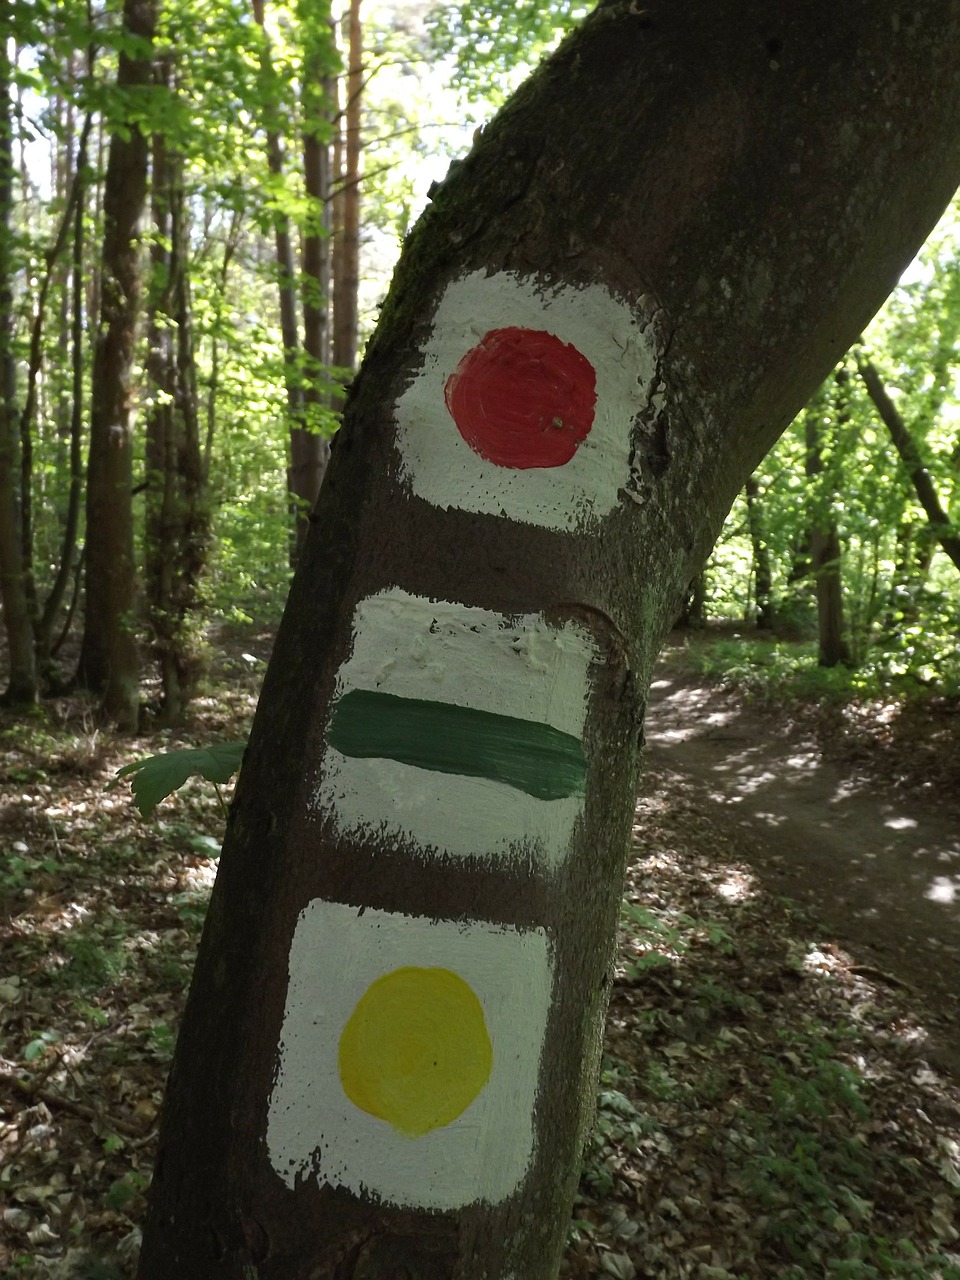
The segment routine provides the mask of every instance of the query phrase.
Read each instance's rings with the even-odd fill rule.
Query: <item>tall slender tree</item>
[[[762,630],[771,630],[776,624],[776,614],[773,596],[773,576],[771,558],[766,536],[761,505],[761,488],[756,475],[750,475],[744,486],[749,531],[753,555],[754,594],[756,607],[756,626]]]
[[[852,661],[844,624],[842,546],[835,508],[842,483],[842,470],[838,456],[844,431],[849,427],[847,384],[849,375],[842,365],[805,411],[803,417],[805,452],[804,469],[809,482],[809,520],[806,543],[808,573],[812,576],[817,607],[819,666],[832,667]]]
[[[361,0],[350,0],[341,20],[342,44],[346,51],[346,73],[343,79],[342,106],[338,114],[338,155],[341,161],[336,167],[337,188],[333,197],[333,272],[332,291],[333,365],[351,377],[357,360],[358,326],[359,259],[361,214],[362,111],[364,86],[363,47],[363,26],[361,18]]]
[[[94,352],[86,501],[85,594],[84,628],[78,670],[78,682],[98,695],[104,714],[121,728],[135,729],[139,713],[139,662],[136,635],[136,571],[133,540],[132,463],[133,370],[141,291],[139,223],[145,206],[150,143],[143,124],[145,101],[152,79],[151,48],[157,20],[158,0],[123,0],[122,23],[131,40],[120,48],[116,85],[120,116],[113,121],[103,196],[104,239],[101,264],[100,309]]]
[[[804,417],[806,451],[805,472],[816,488],[810,509],[811,515],[808,535],[809,571],[813,579],[817,605],[818,635],[818,661],[820,666],[833,667],[849,661],[850,655],[844,631],[842,548],[833,504],[837,495],[837,471],[835,467],[827,467],[824,462],[823,423],[816,408],[807,410]]]
[[[12,79],[7,32],[11,31],[12,0],[0,0],[0,31],[4,32],[0,52],[0,589],[8,647],[10,675],[5,699],[12,704],[30,704],[37,698],[36,665],[23,548],[23,523],[19,495],[19,423],[16,408],[16,375],[14,355],[13,279],[15,267],[13,223],[13,103],[11,97]]]
[[[299,482],[301,445],[305,434],[305,415],[300,323],[299,279],[290,216],[280,195],[286,179],[283,138],[280,127],[279,79],[273,66],[266,26],[264,0],[252,0],[252,10],[261,35],[259,50],[260,74],[268,167],[275,189],[274,207],[272,211],[281,338],[284,364],[284,376],[290,436],[287,488],[290,495],[296,495]],[[304,503],[310,502],[309,496],[305,494]],[[294,533],[293,549],[297,545]]]
[[[147,373],[153,398],[146,424],[146,490],[145,585],[151,636],[160,670],[164,721],[175,724],[194,690],[202,667],[197,614],[200,580],[207,560],[208,520],[205,455],[201,439],[189,272],[189,246],[183,152],[159,131],[152,140],[152,194],[151,297]],[[172,55],[158,59],[157,80],[170,94],[176,93]]]
[[[300,98],[304,183],[309,208],[302,231],[302,274],[305,390],[303,424],[291,431],[290,493],[295,505],[295,559],[308,526],[308,515],[316,501],[329,458],[329,443],[322,429],[329,417],[329,368],[331,356],[331,217],[333,143],[336,109],[336,76],[340,60],[329,0],[319,5],[312,0],[302,0],[298,8],[303,49]]]

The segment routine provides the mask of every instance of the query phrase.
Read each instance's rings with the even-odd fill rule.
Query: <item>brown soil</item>
[[[881,1272],[897,1279],[960,1277],[960,1035],[952,1025],[958,973],[960,716],[949,706],[866,708],[850,713],[771,712],[690,674],[677,654],[668,654],[657,673],[648,722],[647,764],[638,805],[599,1100],[562,1275],[570,1280],[793,1280],[836,1275],[829,1260],[851,1256],[861,1238],[889,1240],[898,1259]],[[126,740],[98,732],[80,700],[65,700],[32,729],[0,713],[0,832],[7,855],[0,884],[0,1272],[35,1280],[127,1280],[134,1272],[164,1081],[202,919],[222,817],[210,787],[191,782],[144,823],[124,790],[104,790],[119,766],[153,751],[241,737],[247,728],[272,636],[247,632],[220,635],[216,677],[182,732]],[[950,1271],[932,1251],[949,1251]]]
[[[930,1010],[928,1025],[937,1042],[931,1053],[960,1082],[960,1030],[956,1018],[960,963],[960,713],[942,702],[915,706],[905,713],[896,705],[813,716],[753,705],[726,688],[687,675],[668,651],[653,682],[646,727],[648,765],[667,775],[734,841],[740,858],[761,876],[765,888],[805,904],[855,960],[917,996]]]

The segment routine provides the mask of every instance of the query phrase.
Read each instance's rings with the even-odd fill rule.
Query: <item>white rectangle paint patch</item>
[[[545,724],[579,739],[583,735],[589,691],[589,667],[599,654],[587,628],[572,622],[556,628],[534,613],[509,620],[491,611],[417,597],[395,588],[360,601],[355,614],[353,652],[338,672],[335,700],[352,689],[374,690],[410,699],[433,700]],[[542,800],[497,780],[432,771],[390,759],[346,757],[330,745],[326,746],[313,807],[331,815],[343,835],[377,832],[416,844],[426,856],[532,857],[544,870],[558,866],[566,856],[583,803],[582,794]]]
[[[398,1205],[447,1210],[482,1201],[495,1204],[514,1192],[528,1171],[534,1148],[534,1115],[541,1054],[552,990],[552,953],[544,929],[519,930],[480,922],[438,921],[314,900],[300,914],[290,953],[289,980],[275,1080],[269,1103],[266,1140],[272,1166],[290,1188],[309,1178]],[[488,1079],[460,1116],[413,1138],[356,1105],[345,1093],[340,1041],[358,1003],[379,979],[413,971],[450,970],[478,999],[493,1055]],[[379,1052],[389,1058],[389,1034],[379,1044]]]
[[[431,334],[423,348],[423,364],[397,402],[395,411],[402,475],[414,494],[437,506],[494,515],[562,531],[584,530],[615,509],[630,478],[631,427],[650,399],[656,377],[657,353],[652,328],[601,285],[545,285],[506,271],[489,276],[479,270],[449,284],[435,312]],[[450,380],[466,356],[492,334],[505,328],[545,332],[576,349],[594,369],[596,402],[593,426],[571,459],[562,465],[500,465],[480,455],[459,433],[445,398]]]

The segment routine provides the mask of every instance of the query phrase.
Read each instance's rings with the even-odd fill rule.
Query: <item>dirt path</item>
[[[734,828],[743,860],[770,889],[804,903],[858,964],[876,969],[894,985],[904,985],[929,1009],[928,1026],[935,1039],[934,1062],[960,1080],[960,867],[960,797],[932,800],[897,791],[853,768],[827,761],[813,740],[791,726],[739,702],[723,690],[672,672],[669,663],[662,665],[652,687],[646,730],[648,762],[659,770],[669,769],[728,833]]]

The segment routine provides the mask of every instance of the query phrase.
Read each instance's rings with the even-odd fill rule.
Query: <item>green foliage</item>
[[[60,1037],[58,1032],[51,1030],[46,1030],[30,1040],[24,1047],[21,1054],[23,1061],[29,1064],[35,1062],[46,1054],[48,1049],[57,1043]]]
[[[959,685],[955,638],[960,621],[960,581],[955,567],[940,549],[904,466],[859,374],[855,360],[849,356],[840,364],[841,382],[831,375],[754,474],[763,540],[772,570],[776,628],[783,637],[813,639],[817,634],[817,605],[808,538],[814,521],[832,520],[839,533],[846,640],[859,675],[849,683],[852,690],[894,688],[905,693],[925,688],[952,695]],[[955,529],[960,516],[960,397],[960,204],[947,212],[918,258],[864,336],[864,345],[907,429]],[[746,504],[742,496],[734,504],[708,566],[708,610],[712,616],[751,624],[757,613],[755,569]],[[806,427],[813,423],[819,439],[822,469],[810,475]],[[817,680],[798,670],[799,680]],[[824,693],[835,687],[825,680]]]
[[[694,945],[706,945],[725,953],[729,951],[732,941],[728,932],[722,924],[712,921],[695,919],[684,913],[666,913],[653,911],[625,899],[621,906],[621,928],[632,941],[631,951],[635,953],[623,965],[628,977],[635,978],[646,969],[668,967]]]
[[[764,640],[752,634],[713,639],[709,644],[688,646],[683,660],[692,671],[733,685],[760,701],[778,706],[815,701],[837,705],[892,696],[903,699],[920,696],[929,691],[948,698],[960,695],[960,658],[952,632],[928,629],[915,624],[886,648],[875,648],[858,668],[824,668],[818,665],[815,641]]]
[[[142,1198],[148,1184],[148,1179],[142,1174],[136,1171],[132,1171],[115,1181],[109,1188],[105,1199],[107,1207],[115,1212],[129,1212],[134,1202]]]
[[[129,959],[118,938],[101,931],[79,931],[64,938],[62,946],[68,958],[67,964],[57,975],[58,983],[73,990],[82,991],[96,991],[118,980],[122,975]]]
[[[431,9],[428,19],[434,51],[440,56],[454,58],[454,81],[469,99],[498,103],[506,97],[517,78],[518,67],[522,74],[548,52],[583,19],[593,6],[580,0],[554,0],[546,5],[534,0],[473,0],[469,3],[439,3]]]
[[[118,770],[114,781],[109,784],[111,789],[122,779],[130,777],[135,802],[142,816],[149,817],[160,802],[182,786],[191,777],[196,775],[215,784],[225,784],[239,768],[246,745],[244,740],[214,744],[208,747],[178,750],[157,754],[131,763]]]

